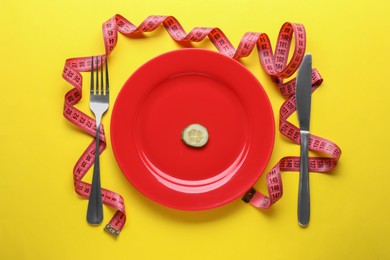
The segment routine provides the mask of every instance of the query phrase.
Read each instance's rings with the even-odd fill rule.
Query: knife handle
[[[310,197],[309,176],[308,153],[309,131],[300,131],[300,141],[301,139],[300,148],[300,175],[299,180],[298,203],[298,222],[300,226],[305,227],[308,225],[310,217]]]

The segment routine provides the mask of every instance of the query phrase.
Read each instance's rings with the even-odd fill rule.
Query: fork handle
[[[308,225],[310,217],[310,197],[309,176],[308,153],[309,131],[301,131],[300,138],[301,136],[300,151],[300,175],[299,180],[298,203],[298,222],[300,226],[305,227]]]
[[[89,200],[87,212],[87,222],[91,224],[100,224],[103,219],[103,214],[102,195],[101,191],[100,172],[99,145],[100,147],[100,123],[96,128],[96,147],[94,161],[94,165],[92,182]]]

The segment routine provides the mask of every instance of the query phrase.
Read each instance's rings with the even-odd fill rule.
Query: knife
[[[299,68],[296,83],[296,104],[300,129],[300,174],[299,179],[298,202],[298,222],[300,226],[305,227],[308,225],[310,217],[310,199],[309,176],[308,154],[309,134],[311,102],[312,72],[312,58],[311,54],[306,54]]]

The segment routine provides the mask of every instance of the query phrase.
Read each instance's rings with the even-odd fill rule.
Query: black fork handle
[[[87,222],[91,224],[100,224],[103,219],[103,214],[102,195],[101,191],[100,172],[100,160],[99,156],[100,136],[100,124],[96,130],[96,146],[94,162],[94,166],[92,182],[87,212]]]

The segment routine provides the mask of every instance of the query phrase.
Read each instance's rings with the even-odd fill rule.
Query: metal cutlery
[[[97,57],[94,64],[94,56],[91,59],[91,72],[90,95],[90,110],[94,113],[96,121],[96,144],[93,174],[92,183],[87,212],[87,221],[91,224],[100,224],[103,219],[103,210],[100,177],[100,160],[99,155],[100,127],[103,114],[108,110],[109,104],[109,89],[108,66],[106,58],[100,57],[100,63],[101,69],[99,78],[99,61]],[[105,70],[105,78],[103,75],[103,64],[106,63]],[[96,67],[96,77],[94,80],[94,71]],[[105,79],[105,85],[104,82],[104,77]]]
[[[300,128],[300,174],[299,179],[298,202],[298,222],[300,226],[305,227],[308,225],[310,217],[310,196],[308,154],[309,134],[310,120],[312,76],[312,58],[311,54],[306,54],[298,70],[298,73],[296,81],[296,104]]]

